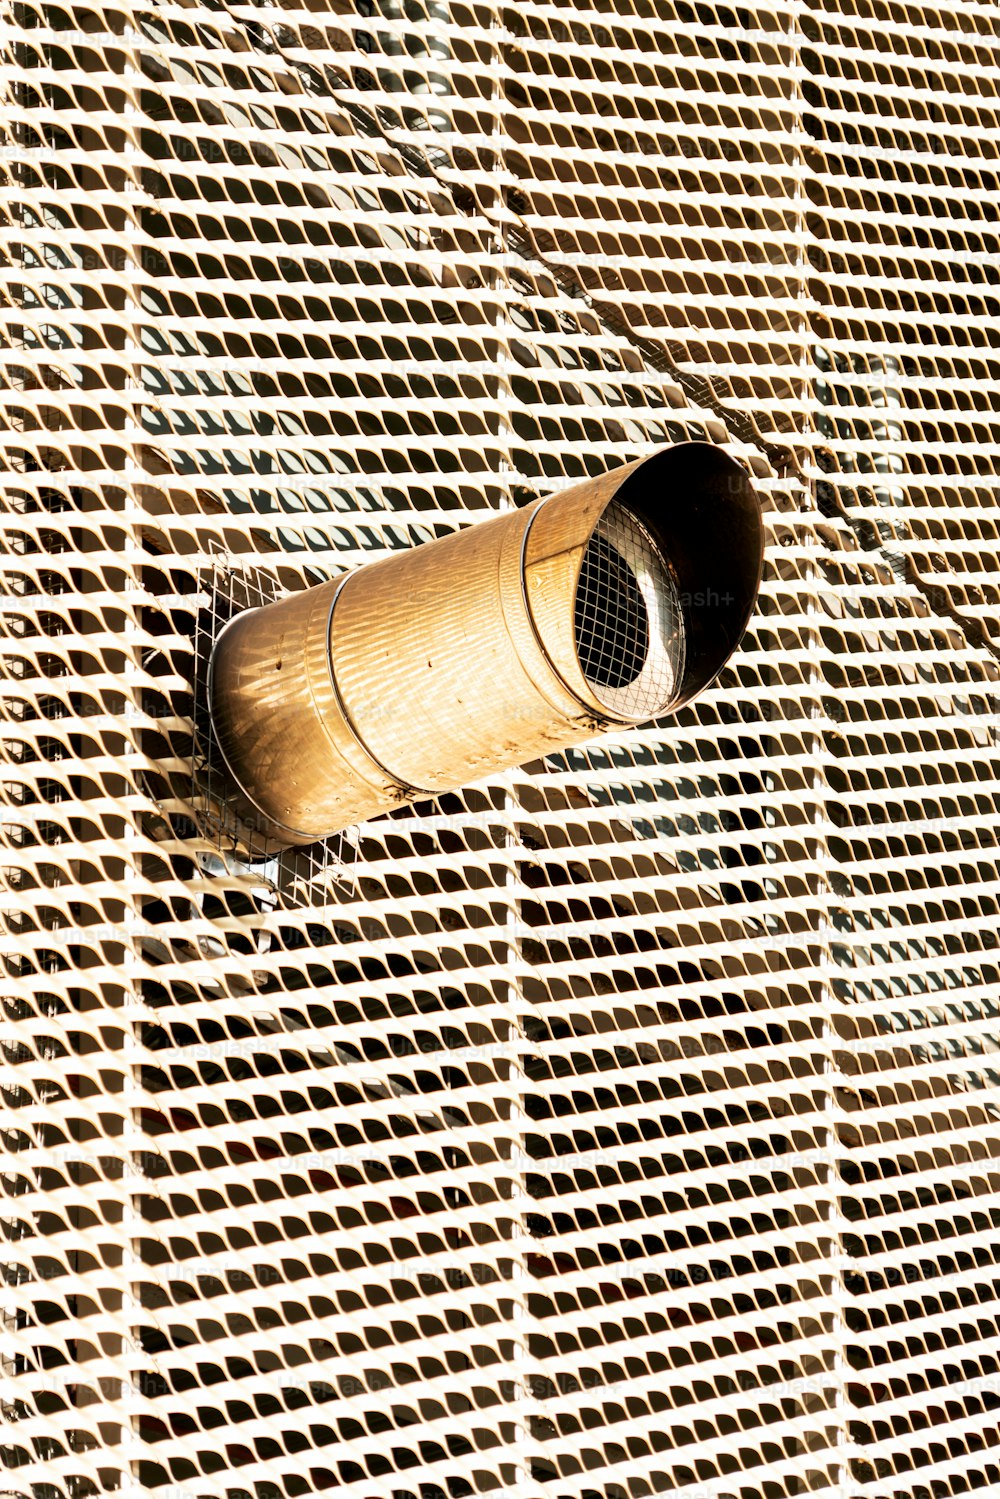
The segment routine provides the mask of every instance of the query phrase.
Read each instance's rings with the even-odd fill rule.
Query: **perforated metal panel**
[[[142,1488],[165,1499],[274,1499],[332,1488],[357,1498],[770,1499],[812,1491],[859,1499],[997,1492],[998,1325],[997,712],[997,8],[963,0],[937,8],[888,0],[485,6],[451,0],[310,0],[309,5],[7,3],[3,31],[10,260],[5,543],[5,1386],[7,1492],[49,1499]],[[371,822],[314,855],[242,861],[200,819],[193,685],[198,647],[234,588],[296,589],[680,440],[721,442],[748,467],[769,509],[770,544],[759,608],[738,656],[702,700],[670,718]]]

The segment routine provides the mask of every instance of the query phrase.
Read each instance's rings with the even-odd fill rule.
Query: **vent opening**
[[[646,528],[632,512],[615,500],[604,512],[588,543],[578,581],[574,609],[575,642],[582,673],[603,706],[638,719],[665,710],[683,676],[684,658],[683,622],[676,586],[665,559]]]
[[[637,678],[646,662],[649,646],[648,612],[635,575],[623,556],[603,535],[595,533],[587,546],[577,590],[574,621],[578,654],[585,677],[594,686],[618,689],[627,686]]]

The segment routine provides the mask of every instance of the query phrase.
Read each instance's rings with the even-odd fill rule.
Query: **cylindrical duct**
[[[639,723],[681,707],[712,681],[739,642],[755,600],[763,558],[759,502],[743,469],[718,448],[691,442],[667,449],[586,483],[232,619],[217,640],[209,671],[210,710],[217,743],[238,791],[241,819],[275,846],[309,842],[419,796],[440,792],[587,739],[607,727]]]

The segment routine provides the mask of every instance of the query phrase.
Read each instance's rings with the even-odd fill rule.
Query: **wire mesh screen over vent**
[[[607,708],[637,717],[654,716],[668,705],[683,674],[684,644],[683,619],[675,585],[667,563],[647,530],[628,509],[614,501],[601,517],[585,552],[575,599],[574,624],[578,654],[584,675]]]
[[[131,6],[15,1],[2,30],[10,362],[4,452],[3,880],[4,1486],[21,1499],[83,1499],[140,1487],[154,1499],[479,1499],[940,1499],[1000,1492],[999,673],[998,7],[973,0],[647,1],[489,6],[446,0],[331,0]],[[290,593],[692,438],[723,446],[750,471],[768,509],[767,567],[751,631],[716,686],[667,722],[629,729],[358,826],[308,882],[200,836],[190,813],[193,655],[221,551]],[[691,604],[692,633],[712,614],[709,597]]]

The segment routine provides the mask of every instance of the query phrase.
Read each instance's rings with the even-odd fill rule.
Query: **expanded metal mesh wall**
[[[1000,1148],[996,681],[1000,39],[994,5],[835,0],[733,6],[680,0],[481,6],[470,0],[309,0],[308,5],[8,3],[3,22],[10,318],[4,583],[5,895],[5,1493],[55,1499],[140,1487],[167,1499],[342,1493],[360,1498],[773,1499],[814,1490],[856,1499],[1000,1492]],[[724,443],[755,477],[771,522],[765,580],[751,632],[715,689],[679,715],[372,822],[313,856],[240,860],[205,818],[193,687],[200,649],[235,588],[295,589],[689,437]]]

